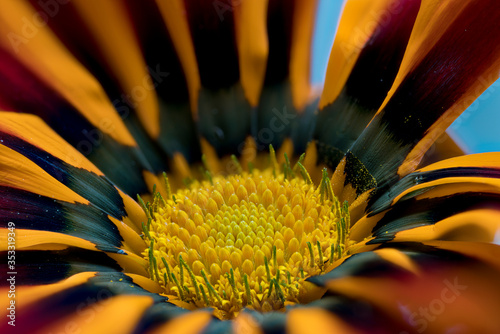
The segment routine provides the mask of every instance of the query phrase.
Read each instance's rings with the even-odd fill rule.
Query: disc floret
[[[144,238],[150,245],[144,254],[150,265],[151,277],[162,286],[166,294],[195,308],[204,307],[214,307],[221,318],[232,318],[245,306],[260,311],[282,310],[289,303],[300,303],[306,301],[315,287],[305,280],[309,277],[323,273],[328,266],[344,254],[348,240],[349,214],[347,204],[341,205],[333,193],[326,169],[318,186],[314,185],[306,170],[299,161],[292,169],[287,157],[282,170],[273,165],[263,170],[253,169],[251,173],[239,169],[238,174],[226,176],[213,176],[207,171],[210,177],[203,181],[191,181],[189,186],[172,194],[166,178],[168,192],[165,197],[156,192],[152,203],[143,204],[149,220],[144,226]]]

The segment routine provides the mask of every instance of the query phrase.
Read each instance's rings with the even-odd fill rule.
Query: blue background
[[[500,102],[500,79],[492,85],[449,127],[448,132],[467,153],[475,153],[493,151],[500,151],[500,114],[499,110]],[[339,0],[319,0],[318,14],[316,22],[315,35],[313,41],[313,53],[311,78],[312,84],[321,85],[324,81],[330,49],[333,43],[334,35],[337,28],[339,14],[343,6],[343,1]]]

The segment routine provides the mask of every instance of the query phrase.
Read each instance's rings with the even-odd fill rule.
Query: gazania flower
[[[499,333],[500,287],[500,251],[495,242],[500,229],[500,154],[494,153],[466,155],[443,133],[450,123],[496,79],[500,71],[500,13],[496,0],[347,0],[330,56],[325,86],[321,94],[309,84],[309,65],[317,1],[241,0],[74,1],[52,0],[37,1],[3,0],[0,15],[0,177],[3,266],[2,271],[2,333],[276,333],[280,332],[385,333]]]

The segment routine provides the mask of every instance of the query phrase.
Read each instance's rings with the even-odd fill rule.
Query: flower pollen
[[[232,319],[245,307],[264,312],[284,309],[286,305],[307,302],[320,297],[324,291],[305,280],[309,277],[324,273],[328,266],[343,255],[349,242],[349,214],[347,204],[341,205],[332,192],[331,182],[325,168],[319,186],[315,186],[300,161],[292,169],[287,158],[281,172],[278,168],[254,169],[249,173],[239,169],[238,174],[226,176],[210,176],[208,180],[191,182],[189,186],[172,194],[167,180],[168,193],[166,197],[155,192],[153,203],[142,204],[149,218],[144,228],[144,236],[149,245],[144,255],[149,262],[151,278],[158,282],[171,302],[179,301],[179,305],[189,304],[191,308],[214,307],[215,315],[222,319]]]

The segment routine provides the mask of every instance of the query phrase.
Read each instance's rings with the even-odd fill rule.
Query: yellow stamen
[[[299,303],[307,298],[312,286],[304,281],[309,277],[323,273],[327,264],[339,259],[349,247],[349,212],[347,204],[341,206],[333,192],[327,170],[321,170],[322,178],[318,186],[314,185],[308,172],[301,162],[305,159],[303,154],[293,168],[287,155],[281,170],[271,145],[270,150],[271,163],[268,168],[245,172],[235,156],[230,158],[238,173],[227,176],[212,174],[208,169],[208,163],[203,160],[206,170],[200,174],[206,176],[204,180],[190,179],[186,188],[173,192],[166,174],[165,179],[167,198],[163,198],[159,193],[153,193],[153,203],[145,203],[139,196],[139,202],[148,216],[147,225],[143,224],[144,238],[150,246],[143,255],[149,261],[151,278],[162,286],[166,295],[174,296],[197,307],[212,307],[218,310],[217,315],[225,319],[233,318],[246,306],[262,312],[284,309],[286,303]]]

